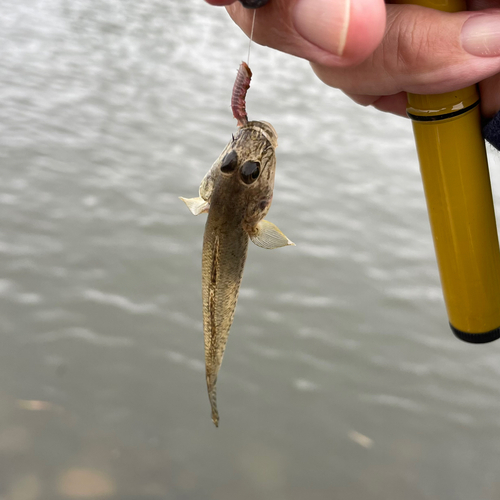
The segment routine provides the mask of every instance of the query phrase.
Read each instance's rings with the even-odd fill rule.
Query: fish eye
[[[221,166],[220,168],[223,173],[230,173],[234,171],[236,169],[238,161],[238,157],[236,151],[232,150],[227,154],[226,155],[222,161]]]
[[[242,166],[240,171],[242,180],[247,184],[251,184],[259,177],[260,171],[260,163],[253,161],[246,161]]]

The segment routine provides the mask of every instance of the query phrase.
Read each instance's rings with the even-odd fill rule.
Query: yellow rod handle
[[[407,112],[412,121],[434,243],[444,296],[451,328],[457,337],[467,342],[484,343],[500,338],[500,254],[485,145],[481,134],[479,96],[476,85],[464,89],[437,95],[424,95],[408,94]],[[451,12],[457,12],[466,8],[465,0],[420,0],[410,1],[396,0],[391,3],[409,3]]]

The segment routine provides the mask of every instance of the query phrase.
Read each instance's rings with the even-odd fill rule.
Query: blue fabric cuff
[[[500,112],[498,112],[493,119],[492,119],[484,126],[482,131],[485,139],[494,147],[498,150],[500,150]]]

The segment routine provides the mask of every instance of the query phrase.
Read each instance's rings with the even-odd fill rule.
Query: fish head
[[[275,148],[277,147],[277,134],[273,126],[266,122],[258,121],[252,121],[241,127],[213,165],[210,173],[202,183],[202,187],[205,191],[210,189],[214,196],[211,200],[211,205],[220,202],[233,211],[235,216],[242,219],[242,223],[245,229],[254,227],[268,212],[272,202],[276,164]]]

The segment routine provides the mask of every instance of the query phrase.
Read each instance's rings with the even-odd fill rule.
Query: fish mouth
[[[263,121],[253,121],[248,123],[246,127],[251,128],[260,132],[269,142],[275,149],[278,145],[278,136],[276,131],[274,127],[270,123]]]

